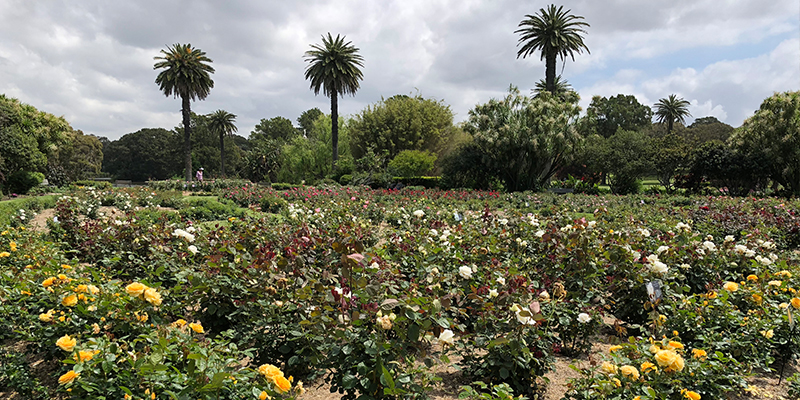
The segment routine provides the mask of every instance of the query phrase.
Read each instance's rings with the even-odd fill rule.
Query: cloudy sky
[[[260,119],[282,116],[295,121],[302,111],[315,107],[330,113],[329,99],[314,95],[303,75],[306,65],[302,55],[327,32],[344,34],[364,56],[364,79],[356,96],[340,100],[340,113],[353,114],[386,96],[418,93],[450,104],[459,122],[465,120],[472,106],[502,95],[511,83],[527,92],[544,74],[544,63],[537,57],[516,59],[518,35],[513,32],[526,14],[533,14],[550,2],[518,0],[385,0],[288,1],[278,0],[151,0],[119,1],[97,0],[0,0],[0,92],[51,113],[65,116],[75,129],[113,139],[145,127],[173,128],[180,123],[180,100],[165,97],[154,82],[153,57],[169,44],[188,43],[203,50],[213,61],[215,86],[207,100],[193,103],[195,113],[209,113],[221,108],[238,115],[239,133],[246,137]],[[758,108],[762,100],[777,91],[800,90],[800,2],[794,0],[566,0],[559,2],[590,24],[585,40],[592,54],[580,54],[565,63],[562,75],[580,92],[584,109],[593,95],[612,96],[621,93],[635,95],[640,102],[651,106],[659,99],[674,93],[690,101],[692,117],[712,116],[737,127]]]

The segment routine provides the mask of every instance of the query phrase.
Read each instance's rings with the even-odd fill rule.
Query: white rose
[[[444,329],[440,334],[438,338],[438,341],[446,345],[453,345],[454,343],[454,339],[455,339],[453,331],[449,329]]]
[[[580,313],[577,318],[577,320],[581,323],[587,323],[591,321],[591,317],[586,313]]]
[[[464,278],[469,280],[472,276],[473,271],[470,267],[466,266],[461,266],[459,269],[459,275]]]
[[[417,210],[413,212],[413,215],[418,218],[422,218],[425,214],[423,210]]]

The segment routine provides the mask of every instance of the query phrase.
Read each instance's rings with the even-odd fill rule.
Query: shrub
[[[9,193],[26,194],[30,189],[39,185],[44,181],[44,174],[38,172],[24,171],[17,171],[9,176],[5,188],[6,192]]]
[[[411,150],[404,150],[398,154],[395,158],[390,161],[388,165],[389,169],[401,177],[408,177],[421,176],[431,171],[436,161],[437,156],[427,151]]]
[[[277,214],[286,209],[288,205],[287,201],[279,197],[267,194],[264,194],[259,203],[262,212],[265,212]]]

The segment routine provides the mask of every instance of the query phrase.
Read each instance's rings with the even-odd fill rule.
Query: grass
[[[0,203],[0,225],[13,225],[11,221],[19,215],[19,210],[24,210],[28,218],[32,218],[34,212],[38,212],[44,209],[55,207],[56,202],[60,195],[44,195],[46,196],[26,197],[2,201]]]

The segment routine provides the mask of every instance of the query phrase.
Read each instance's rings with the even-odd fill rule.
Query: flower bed
[[[220,195],[241,206],[259,206],[262,212],[219,216],[221,221],[199,224],[185,218],[144,218],[138,213],[174,197],[149,189],[77,192],[59,201],[50,235],[44,236],[21,227],[5,229],[0,236],[1,340],[24,345],[26,353],[55,367],[57,385],[23,385],[37,379],[25,358],[6,357],[0,380],[29,398],[44,398],[58,393],[75,398],[93,398],[99,394],[119,398],[292,398],[303,392],[300,382],[323,377],[343,398],[425,397],[438,379],[431,367],[449,363],[456,353],[464,376],[533,398],[544,382],[539,378],[552,368],[555,354],[577,355],[586,350],[604,315],[612,315],[624,322],[617,327],[622,342],[596,370],[585,370],[564,398],[719,398],[742,389],[746,374],[794,358],[800,351],[800,338],[789,320],[800,311],[799,274],[793,234],[798,203],[768,199],[584,196],[468,191],[293,188],[284,192],[250,185],[221,189]],[[108,218],[95,212],[104,201],[132,205],[124,217]]]

